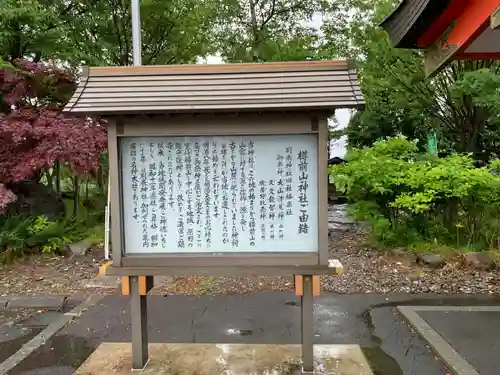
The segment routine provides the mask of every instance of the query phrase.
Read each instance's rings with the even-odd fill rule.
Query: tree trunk
[[[103,176],[104,172],[102,168],[103,167],[100,167],[97,172],[96,181],[96,183],[98,187],[100,193],[104,193],[104,182],[103,184],[104,179]]]
[[[55,188],[56,192],[58,195],[59,197],[61,194],[61,181],[60,170],[60,166],[59,162],[56,162],[54,166],[55,182]]]
[[[73,200],[74,198],[73,212],[73,216],[76,217],[78,216],[79,207],[80,189],[80,180],[79,178],[76,174],[73,178],[74,190],[74,195]]]
[[[85,195],[85,202],[87,203],[89,200],[89,178],[87,178],[85,182],[85,190],[86,188]]]
[[[260,58],[259,53],[259,28],[258,28],[256,12],[255,5],[256,5],[255,0],[250,0],[251,25],[252,31],[252,41],[251,50],[252,60],[255,62],[259,61]]]
[[[51,173],[50,170],[47,170],[46,172],[47,184],[49,187],[53,189],[54,188],[53,183],[53,174],[54,172]]]

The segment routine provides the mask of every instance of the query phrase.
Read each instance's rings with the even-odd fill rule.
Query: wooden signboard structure
[[[125,277],[131,298],[133,365],[135,369],[143,368],[148,361],[147,314],[146,295],[153,285],[153,275],[183,276],[300,275],[302,302],[302,340],[304,371],[312,371],[312,276],[336,273],[336,267],[328,257],[327,196],[328,133],[327,120],[337,108],[361,108],[364,104],[352,61],[305,61],[256,64],[189,65],[85,68],[79,86],[64,111],[69,114],[104,117],[108,124],[109,158],[111,181],[111,229],[113,262],[105,274]]]
[[[466,59],[481,60],[500,59],[500,0],[403,0],[393,12],[381,25],[388,33],[390,40],[397,48],[418,49],[424,50],[425,56],[425,69],[428,76],[436,73],[450,61],[454,59],[468,60]]]

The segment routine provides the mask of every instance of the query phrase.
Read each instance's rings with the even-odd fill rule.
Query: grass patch
[[[204,279],[199,283],[198,288],[198,294],[201,295],[210,295],[217,291],[217,290],[219,286],[219,282],[217,278],[213,277],[209,277],[205,279]]]

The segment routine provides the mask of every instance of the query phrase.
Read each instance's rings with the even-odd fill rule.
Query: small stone
[[[445,261],[444,257],[438,254],[419,254],[417,257],[417,263],[420,263],[428,266],[434,268],[438,268],[444,265]]]
[[[416,271],[414,272],[410,272],[412,273],[408,274],[408,279],[411,281],[416,281],[422,279],[425,275],[425,273],[421,271]]]

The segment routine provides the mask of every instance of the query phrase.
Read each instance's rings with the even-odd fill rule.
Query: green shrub
[[[95,243],[102,242],[104,235],[103,213],[101,209],[89,210],[82,206],[79,211],[79,215],[75,217],[72,213],[73,202],[69,200],[66,204],[68,208],[66,214],[56,221],[50,221],[45,216],[34,217],[12,216],[6,216],[0,217],[0,259],[3,263],[8,262],[26,252],[41,252],[48,253],[57,252],[64,249],[69,245],[80,240],[89,239]]]
[[[338,190],[347,196],[352,205],[352,213],[357,219],[370,222],[372,226],[372,233],[375,239],[385,245],[393,246],[414,244],[420,242],[430,242],[457,247],[500,248],[500,161],[494,160],[488,168],[476,168],[471,157],[456,154],[443,158],[418,152],[416,141],[409,141],[401,136],[378,142],[369,148],[350,150],[346,156],[348,163],[331,167],[330,172]]]

